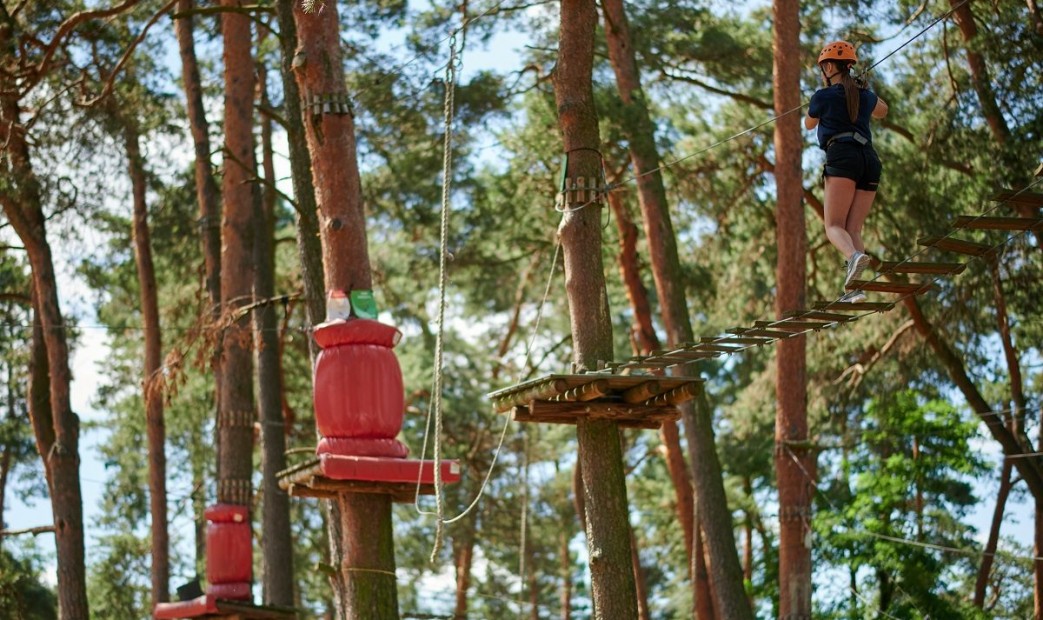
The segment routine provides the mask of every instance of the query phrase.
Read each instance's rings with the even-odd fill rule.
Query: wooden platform
[[[502,389],[489,394],[496,412],[510,412],[516,421],[574,424],[581,419],[610,419],[625,427],[658,428],[665,420],[676,420],[681,416],[677,405],[696,397],[702,388],[702,381],[692,377],[590,373],[578,375],[553,374]],[[685,359],[667,360],[655,360],[653,355],[638,361],[632,360],[621,367],[658,367],[684,363]],[[665,355],[687,353],[679,349]]]
[[[218,599],[210,595],[204,595],[195,599],[180,602],[160,603],[153,612],[153,617],[158,620],[171,620],[192,618],[234,620],[255,620],[290,619],[298,617],[297,610],[289,608],[255,605],[246,601],[235,601]]]
[[[433,461],[422,461],[411,459],[381,459],[385,461],[394,460],[395,470],[389,475],[388,465],[384,463],[372,463],[373,458],[359,457],[348,463],[343,459],[316,458],[277,473],[279,486],[294,497],[334,498],[343,493],[374,493],[391,495],[394,502],[413,503],[417,490],[417,480],[420,479],[419,493],[432,496],[435,492],[433,477]],[[442,480],[449,483],[458,481],[460,477],[458,461],[442,460]],[[377,476],[382,476],[383,480],[373,480]]]

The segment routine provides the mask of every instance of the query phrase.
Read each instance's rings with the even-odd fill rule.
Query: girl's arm
[[[877,102],[871,114],[872,117],[878,119],[884,118],[887,114],[889,109],[887,104],[883,99],[878,97]]]
[[[813,129],[819,124],[819,119],[812,117],[809,115],[804,118],[804,124],[806,129],[809,130]]]

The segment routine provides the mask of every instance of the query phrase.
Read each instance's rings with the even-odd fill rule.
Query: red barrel
[[[393,350],[402,334],[395,328],[370,319],[351,319],[321,325],[314,330],[314,337],[323,350],[319,353],[314,372],[314,404],[316,423],[319,431],[328,441],[321,442],[318,453],[372,456],[405,457],[405,447],[395,439],[402,426],[404,410],[404,395],[401,369]]]
[[[252,578],[252,539],[248,507],[234,504],[217,504],[206,508],[205,515],[208,522],[206,534],[206,572],[209,594],[232,599],[251,599],[250,585]]]

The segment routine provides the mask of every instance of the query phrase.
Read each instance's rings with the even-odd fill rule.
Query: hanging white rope
[[[452,173],[452,148],[455,84],[462,60],[458,52],[457,29],[449,37],[449,57],[445,70],[445,98],[443,114],[444,128],[443,173],[441,204],[439,261],[439,301],[438,305],[433,397],[429,409],[429,422],[432,409],[434,416],[434,428],[433,455],[436,514],[436,527],[435,538],[430,561],[435,562],[443,541],[445,522],[442,471],[442,454],[441,437],[443,429],[442,389],[444,370],[444,345],[448,244],[449,216]]]

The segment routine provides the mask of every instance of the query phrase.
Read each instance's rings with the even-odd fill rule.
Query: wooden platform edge
[[[321,464],[317,458],[304,464],[278,472],[277,479],[280,488],[287,492],[292,497],[306,497],[324,499],[332,499],[343,493],[387,494],[392,496],[392,500],[397,503],[412,503],[418,490],[416,483],[400,483],[353,480],[336,480],[325,477],[321,472]],[[434,484],[421,484],[418,491],[422,495],[435,495]]]

